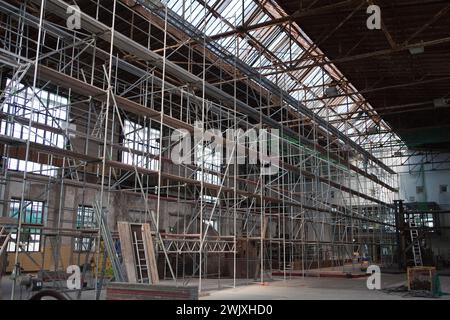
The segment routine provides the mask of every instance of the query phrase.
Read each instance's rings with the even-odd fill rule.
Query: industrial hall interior
[[[423,300],[450,300],[450,3],[446,0],[130,0],[0,0],[0,300],[324,300]]]

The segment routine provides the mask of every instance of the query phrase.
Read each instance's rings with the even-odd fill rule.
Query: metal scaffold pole
[[[393,174],[367,153],[386,158],[397,148],[376,149],[369,133],[370,125],[360,120],[359,112],[369,119],[372,111],[334,67],[308,66],[308,60],[325,61],[321,52],[303,36],[295,22],[276,26],[272,41],[265,35],[266,27],[254,32],[231,32],[243,23],[251,24],[265,16],[270,20],[284,16],[269,3],[240,2],[223,17],[221,0],[214,5],[198,0],[173,2],[111,0],[106,4],[96,0],[83,0],[91,9],[81,13],[81,30],[68,30],[63,22],[69,3],[59,0],[31,0],[20,5],[0,0],[1,47],[0,92],[0,143],[4,147],[4,196],[0,199],[4,212],[14,213],[16,200],[21,199],[14,250],[14,271],[17,277],[20,265],[27,255],[36,260],[41,273],[54,273],[53,285],[58,291],[65,292],[57,277],[69,264],[83,265],[83,281],[92,273],[88,287],[77,290],[79,299],[92,283],[98,300],[104,282],[123,280],[116,272],[123,265],[116,222],[150,223],[160,280],[177,287],[197,284],[200,295],[211,288],[235,287],[245,283],[262,283],[272,280],[288,280],[327,268],[344,272],[355,268],[353,254],[368,249],[386,264],[393,253],[382,249],[391,246],[395,237],[391,201],[395,199],[397,185]],[[279,139],[277,174],[264,174],[270,163],[273,139]],[[42,206],[42,219],[24,219],[33,200]],[[26,228],[36,230],[36,252],[27,252]],[[189,160],[179,163],[171,157],[177,147],[190,154]],[[304,69],[294,70],[296,57],[305,63]],[[381,137],[394,141],[396,136],[388,132]],[[11,298],[18,298],[15,278]],[[40,4],[39,16],[29,8]],[[338,91],[335,96],[329,92],[337,82]],[[364,153],[355,144],[367,146]]]
[[[105,118],[104,122],[103,149],[102,160],[101,181],[100,192],[99,207],[102,211],[105,205],[104,195],[106,176],[107,148],[108,132],[109,115],[113,92],[112,81],[114,46],[115,25],[116,17],[116,8],[117,0],[113,0],[112,20],[110,30],[110,46],[108,70],[107,76],[108,82],[108,86],[106,92],[106,109],[104,115]],[[97,221],[99,228],[96,245],[96,266],[95,281],[96,299],[99,299],[99,281],[98,274],[99,276],[100,256],[101,230],[101,226],[104,221],[102,220]],[[112,130],[111,134],[113,134]]]
[[[11,300],[15,300],[16,279],[20,272],[19,257],[21,233],[22,233],[22,218],[24,213],[25,207],[25,196],[27,184],[27,170],[24,170],[23,173],[22,190],[20,202],[20,207],[18,217],[18,225],[17,229],[15,250],[14,261],[14,275],[12,288],[11,293]],[[44,16],[45,4],[45,0],[41,0],[38,34],[38,38],[36,46],[36,53],[34,63],[33,85],[32,87],[34,93],[38,92],[36,89],[38,78],[38,70],[39,58],[41,49],[42,29]],[[25,168],[27,168],[29,158],[30,150],[30,144],[32,132],[33,109],[31,107],[31,114],[28,123],[28,133],[26,141],[25,162]],[[35,94],[34,94],[32,100],[32,106],[35,102],[36,98]]]

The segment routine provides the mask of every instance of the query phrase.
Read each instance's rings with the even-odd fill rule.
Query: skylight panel
[[[244,21],[248,21],[248,20],[252,14],[254,14],[257,9],[257,4],[252,0],[244,0]]]
[[[329,74],[326,67],[317,66],[313,67],[309,66],[317,60],[308,56],[303,56],[311,41],[303,31],[295,26],[299,34],[299,39],[279,24],[249,31],[252,43],[248,37],[239,38],[231,36],[218,39],[216,43],[233,55],[237,55],[241,61],[259,70],[269,80],[288,92],[290,96],[300,101],[306,100],[306,105],[320,116],[326,116],[337,122],[332,125],[345,133],[350,132],[356,135],[355,128],[364,133],[369,122],[367,118],[362,119],[360,110],[351,115],[351,123],[339,122],[339,114],[346,114],[355,109],[355,101],[360,102],[361,96],[351,91],[347,97],[324,97],[324,88],[331,84],[334,79]],[[209,36],[229,31],[236,27],[240,27],[245,23],[249,26],[271,20],[272,16],[260,9],[257,2],[253,0],[205,0],[208,9],[218,13],[221,17],[214,15],[209,11],[205,11],[204,3],[197,0],[192,0],[188,2],[175,0],[162,0],[167,6]],[[279,61],[286,63],[288,67],[295,67],[295,70],[284,71],[276,66]],[[333,108],[329,113],[321,100],[322,99]],[[269,52],[261,52],[260,46],[254,44],[253,40],[258,42]],[[311,55],[321,55],[320,50],[312,50]],[[355,129],[348,130],[349,125],[354,125]],[[351,140],[357,140],[354,136]],[[380,137],[372,137],[377,140]]]
[[[252,22],[252,24],[256,24],[268,21],[270,18],[265,12],[261,11],[259,11],[255,17]]]
[[[269,66],[271,65],[271,61],[265,56],[261,56],[260,59],[258,59],[255,63],[257,67]]]
[[[225,9],[230,6],[230,5],[232,1],[233,0],[222,0],[224,1],[220,1],[220,3],[215,10],[216,10],[217,13],[223,16],[222,14]]]
[[[303,98],[300,92],[301,91],[296,91],[289,94],[295,99],[301,101]]]
[[[249,15],[253,13],[256,5],[252,0],[244,0],[244,3],[242,3],[242,0],[230,0],[227,6],[218,6],[221,10],[220,14],[235,26],[239,26],[243,24],[243,7],[244,9],[244,22],[249,16]]]
[[[165,1],[167,6],[168,7],[175,12],[180,15],[183,16],[183,1],[169,0],[170,1]]]
[[[274,27],[274,28],[270,30],[270,32],[265,33],[264,37],[261,37],[260,40],[264,47],[268,48],[269,51],[272,47],[271,45],[275,40],[277,44],[280,40],[281,40],[283,36],[281,31],[279,27]]]
[[[339,105],[334,109],[337,113],[341,114],[343,113],[347,113],[349,108],[346,104],[342,104],[340,105]]]
[[[205,9],[201,4],[197,3],[191,7],[189,11],[189,14],[188,21],[195,26],[200,29],[203,30],[203,23],[205,20],[206,22],[209,17],[208,13],[206,10],[207,14],[205,18]]]
[[[234,36],[228,36],[230,37],[225,37],[219,40],[218,41],[219,44],[230,53],[235,54],[236,52],[236,46],[235,48],[236,41]]]
[[[217,18],[211,15],[209,20],[206,25],[206,29],[205,32],[207,36],[209,36],[220,33],[228,31],[231,29],[229,25],[226,22],[219,18]]]

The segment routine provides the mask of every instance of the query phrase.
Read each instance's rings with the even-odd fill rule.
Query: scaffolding
[[[101,251],[102,226],[111,229],[115,240],[118,220],[151,224],[160,276],[176,285],[196,284],[202,292],[204,279],[217,279],[218,288],[273,279],[275,273],[286,279],[313,269],[332,267],[347,273],[355,269],[355,253],[370,257],[379,265],[393,264],[396,252],[394,206],[397,190],[397,176],[391,168],[393,160],[387,156],[404,148],[385,124],[377,122],[383,130],[373,132],[375,113],[343,77],[331,63],[322,68],[318,57],[319,49],[302,38],[301,31],[291,23],[285,26],[293,38],[280,40],[270,48],[262,43],[263,35],[227,35],[233,27],[248,19],[279,18],[281,13],[256,1],[250,1],[226,17],[222,0],[213,5],[197,0],[172,2],[121,0],[100,1],[90,0],[76,1],[80,9],[81,29],[71,31],[66,25],[68,7],[73,3],[57,0],[33,0],[22,2],[0,0],[0,79],[2,176],[1,195],[2,216],[16,216],[19,225],[13,227],[13,244],[26,236],[25,246],[13,245],[10,250],[16,272],[31,259],[38,270],[63,271],[69,264],[86,265],[95,257],[95,289],[100,290],[105,276],[106,250]],[[253,163],[243,156],[256,150],[227,135],[231,129],[257,135],[260,148],[275,139],[280,140],[276,174],[266,174],[267,157]],[[189,161],[176,163],[171,155],[184,136],[200,137],[188,140]],[[304,64],[297,73],[284,70],[284,60],[291,59],[298,54]],[[34,200],[43,204],[39,219],[26,220]],[[104,212],[106,219],[83,221],[91,207]],[[340,79],[342,94],[327,98],[328,88]],[[287,30],[277,31],[276,37],[285,36]],[[290,53],[280,61],[279,52]],[[37,246],[30,248],[31,235]],[[261,136],[264,128],[270,134]]]

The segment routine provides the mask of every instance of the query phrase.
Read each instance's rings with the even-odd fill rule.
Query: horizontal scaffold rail
[[[116,31],[114,34],[114,46],[139,58],[160,69],[164,68],[167,73],[184,82],[192,85],[203,86],[203,81],[197,76],[191,73],[187,70],[166,59],[165,62],[163,57],[132,40],[128,37]],[[327,150],[295,132],[291,129],[283,126],[275,120],[265,115],[261,114],[243,102],[233,97],[215,86],[207,82],[204,83],[205,93],[209,96],[216,99],[228,107],[233,108],[235,103],[237,110],[247,115],[251,118],[257,121],[261,121],[275,129],[279,129],[287,135],[296,139],[300,139],[300,142],[315,147],[317,151],[340,163],[341,161],[348,162],[336,155],[327,153]],[[85,13],[81,12],[81,19],[83,28],[91,33],[96,34],[104,41],[111,42],[111,38],[109,32],[111,28],[98,21]],[[69,4],[63,1],[57,0],[47,0],[47,6],[49,11],[61,17],[66,17]],[[357,146],[355,149],[363,154],[368,158],[372,160],[389,173],[393,174],[393,171],[365,150]],[[330,126],[324,125],[329,128],[340,138],[347,142],[348,139],[348,144],[354,147],[356,144],[334,127],[331,129]],[[350,169],[371,179],[376,179],[363,170],[347,162]],[[306,115],[315,120],[320,119],[311,115],[312,111],[305,108],[309,112]],[[31,0],[36,3],[41,3],[37,0]],[[321,122],[326,121],[322,119]],[[271,92],[277,92],[276,90]]]

